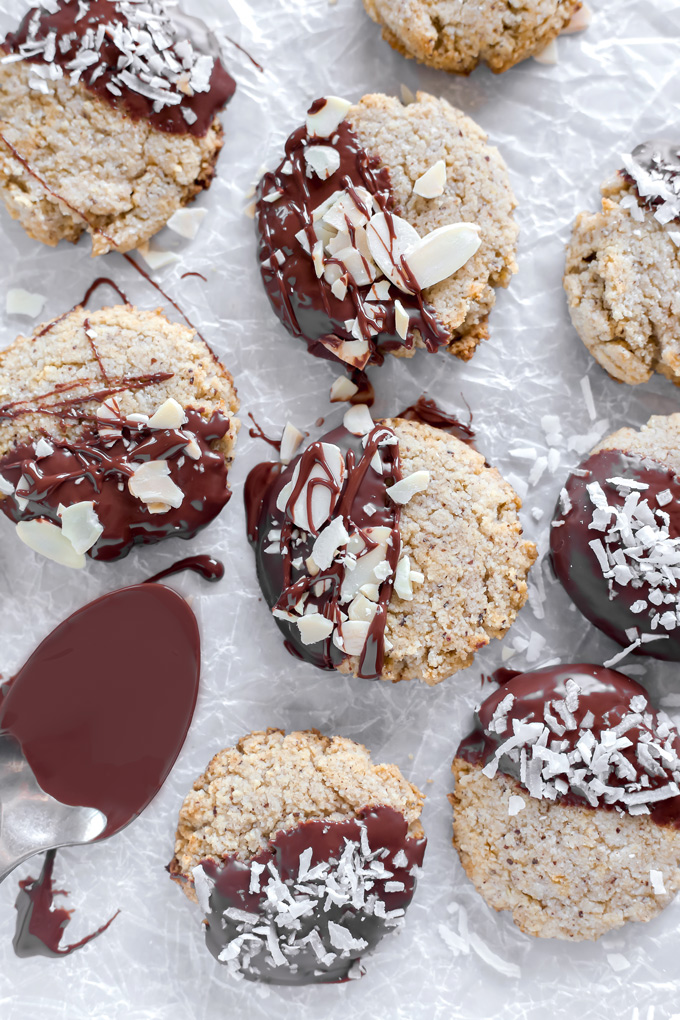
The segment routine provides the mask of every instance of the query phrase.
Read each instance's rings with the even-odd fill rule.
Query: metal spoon
[[[18,742],[9,734],[0,732],[0,883],[20,864],[35,854],[51,849],[90,842],[96,839],[106,827],[106,816],[96,809],[66,805],[47,794],[40,788]]]

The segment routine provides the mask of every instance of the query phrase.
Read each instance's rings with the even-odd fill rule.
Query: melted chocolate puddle
[[[138,816],[160,790],[183,744],[192,718],[198,691],[200,664],[200,641],[196,619],[185,601],[175,591],[162,585],[142,584],[112,592],[85,606],[60,625],[43,641],[12,681],[0,703],[0,729],[13,735],[19,742],[41,788],[65,804],[97,808],[107,816],[107,825],[99,839],[113,835]]]
[[[54,906],[54,896],[68,894],[65,890],[53,888],[53,870],[56,850],[51,850],[46,853],[39,879],[27,878],[19,883],[20,889],[15,905],[17,912],[16,926],[13,944],[15,955],[25,958],[38,955],[55,958],[66,956],[83,947],[104,932],[118,915],[119,910],[102,926],[76,943],[61,947],[60,942],[64,931],[74,911]]]

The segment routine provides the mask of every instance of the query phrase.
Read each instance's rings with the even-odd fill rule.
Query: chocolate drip
[[[0,419],[38,413],[54,415],[62,426],[84,425],[82,433],[62,439],[49,435],[53,452],[46,456],[37,456],[35,443],[15,447],[0,462],[0,476],[14,486],[16,495],[0,500],[0,508],[13,522],[46,519],[60,526],[59,507],[84,501],[91,502],[104,531],[88,553],[93,559],[109,561],[125,557],[136,544],[151,544],[172,536],[189,540],[218,515],[230,498],[224,454],[212,446],[229,432],[230,420],[218,410],[206,421],[198,410],[186,409],[187,424],[180,429],[156,429],[121,416],[116,420],[100,420],[77,409],[78,404],[103,399],[130,386],[109,384],[106,390],[48,404],[8,405],[0,409]],[[181,505],[154,514],[127,487],[136,467],[145,462],[162,460],[168,464],[172,480],[183,493]],[[195,459],[186,452],[192,438],[199,451]]]
[[[402,815],[389,806],[365,808],[356,818],[339,821],[309,820],[290,830],[278,833],[266,847],[246,862],[232,856],[218,862],[208,859],[200,864],[211,885],[205,933],[207,947],[216,959],[244,928],[243,922],[225,912],[234,909],[261,916],[265,924],[269,920],[264,892],[252,891],[253,873],[262,875],[256,889],[266,886],[273,867],[287,887],[294,892],[297,881],[304,885],[307,872],[318,865],[339,860],[349,841],[354,841],[365,851],[384,851],[378,855],[390,876],[376,879],[368,894],[374,901],[357,908],[351,901],[339,904],[330,898],[318,900],[314,911],[301,915],[299,927],[290,933],[289,940],[301,944],[296,952],[283,952],[286,962],[275,964],[263,939],[255,939],[249,951],[249,962],[240,966],[240,972],[248,979],[274,984],[296,985],[343,982],[360,956],[373,950],[385,934],[394,929],[396,918],[384,917],[382,909],[375,910],[375,900],[381,901],[386,912],[405,910],[411,902],[416,886],[416,871],[422,864],[427,840],[408,838],[406,823]],[[329,930],[331,924],[338,924],[355,939],[362,939],[366,946],[341,952]],[[317,931],[324,953],[332,955],[323,964],[309,942],[303,943],[312,931]],[[311,850],[311,857],[305,870],[301,872],[301,856]],[[392,892],[389,883],[403,887]],[[311,874],[305,881],[313,883]],[[297,890],[297,898],[305,895]]]
[[[463,423],[454,416],[440,408],[432,398],[421,395],[414,404],[410,405],[396,416],[402,419],[421,422],[445,431],[471,446],[476,434],[471,426],[472,414],[467,425]]]
[[[641,796],[668,786],[671,779],[672,759],[680,754],[680,737],[672,726],[663,722],[648,702],[648,693],[642,686],[617,671],[596,665],[580,663],[547,668],[508,677],[498,690],[488,697],[477,711],[475,728],[460,744],[455,756],[473,764],[486,766],[493,761],[498,749],[513,736],[514,724],[549,724],[547,746],[560,745],[560,752],[569,755],[575,751],[584,734],[593,734],[593,743],[586,736],[586,746],[592,747],[600,741],[602,732],[620,727],[620,735],[627,737],[630,745],[617,750],[628,766],[614,763],[602,780],[606,787],[623,793],[641,791]],[[573,761],[570,771],[556,773],[568,782],[568,791],[556,794],[558,803],[624,811],[623,801],[610,799],[610,793],[601,794],[593,804],[580,789],[574,772],[584,768],[583,761]],[[655,823],[680,828],[680,795],[649,803],[649,816]],[[498,768],[529,789],[521,774],[521,765],[504,754],[500,758]],[[554,702],[568,703],[568,681],[573,681],[580,689],[576,705],[571,707],[572,721]],[[652,747],[663,745],[668,757],[654,754],[654,768],[645,768],[645,758],[638,753],[641,746]],[[511,696],[512,700],[507,712],[498,707]],[[498,726],[499,713],[506,724]]]
[[[259,464],[249,474],[245,490],[248,535],[255,552],[258,578],[265,599],[286,639],[286,647],[301,658],[323,670],[335,669],[348,655],[333,642],[332,635],[312,644],[304,644],[297,624],[280,616],[294,610],[300,600],[337,626],[341,621],[341,592],[347,570],[341,558],[335,557],[329,568],[310,573],[306,562],[311,553],[317,531],[312,524],[309,531],[296,528],[288,510],[277,509],[277,501],[282,489],[292,481],[299,466],[296,484],[287,500],[287,508],[292,508],[305,492],[308,520],[313,521],[312,502],[315,489],[327,489],[331,494],[331,516],[342,520],[348,534],[358,532],[369,552],[376,547],[370,529],[385,527],[389,529],[390,537],[385,554],[391,573],[380,585],[376,614],[370,623],[368,637],[360,655],[358,676],[368,679],[380,678],[384,659],[384,628],[401,546],[399,528],[400,509],[386,494],[386,487],[401,478],[398,446],[393,431],[379,424],[363,439],[340,427],[313,443],[284,469],[276,463]],[[346,467],[344,480],[338,484],[325,456],[324,444],[336,446],[343,456]],[[371,461],[378,451],[384,466],[380,474],[371,467]],[[273,553],[271,532],[280,548]],[[391,438],[395,440],[391,445],[380,445]]]
[[[252,413],[248,412],[248,416],[253,423],[253,427],[249,427],[249,435],[253,438],[261,439],[276,450],[279,453],[281,449],[281,440],[274,439],[266,435],[263,429],[255,419]]]
[[[197,57],[186,39],[181,42],[161,3],[155,1],[133,6],[111,0],[89,0],[84,14],[79,3],[59,0],[57,10],[52,14],[41,8],[32,8],[25,16],[16,32],[8,34],[1,47],[7,54],[22,54],[22,59],[33,64],[63,69],[63,78],[72,75],[79,52],[97,53],[98,60],[84,65],[78,80],[87,90],[133,120],[148,120],[157,131],[205,137],[219,111],[233,96],[236,85],[218,59]],[[158,89],[142,80],[124,47],[119,47],[121,32],[136,25],[138,17],[148,13],[150,17],[149,48],[141,61],[148,66],[143,72],[149,78],[160,75],[166,79],[166,88]],[[193,90],[191,82],[198,86],[196,68],[201,60],[210,62],[209,85],[204,91]],[[134,81],[141,90],[150,93],[146,96],[131,86]],[[154,99],[155,94],[166,98],[162,104]]]
[[[52,849],[46,853],[39,879],[28,878],[19,882],[20,890],[15,903],[17,915],[13,947],[16,955],[23,958],[37,956],[56,958],[67,956],[86,945],[105,931],[118,915],[119,910],[102,926],[76,943],[61,947],[60,943],[65,928],[69,922],[73,911],[54,906],[54,896],[59,895],[68,895],[67,891],[53,888],[53,870],[56,851]]]
[[[257,220],[262,278],[273,309],[289,331],[305,340],[309,351],[316,356],[346,363],[337,353],[342,343],[356,341],[358,336],[346,323],[355,322],[360,338],[367,343],[367,354],[348,362],[361,369],[368,363],[382,364],[385,351],[413,347],[417,331],[428,351],[435,351],[448,342],[451,336],[416,286],[411,294],[389,283],[389,297],[383,301],[370,298],[371,285],[358,283],[352,273],[347,273],[347,291],[343,298],[337,296],[324,276],[317,276],[314,260],[295,235],[303,231],[311,252],[317,240],[313,218],[314,210],[341,190],[371,217],[374,209],[365,207],[359,189],[366,189],[376,207],[390,219],[394,201],[388,169],[363,149],[347,121],[343,121],[330,138],[321,139],[309,135],[306,127],[301,127],[290,136],[286,144],[285,157],[276,171],[264,175],[258,187]],[[332,147],[339,157],[339,168],[323,181],[314,171],[309,176],[305,155],[316,142]],[[395,319],[395,302],[398,298],[410,320],[405,340],[398,332]],[[340,260],[325,255],[325,266],[338,268],[338,275],[345,273],[346,267]],[[347,219],[347,232],[355,239],[356,229]],[[308,112],[313,113],[326,101],[318,99]],[[280,194],[273,202],[269,196]]]
[[[653,586],[636,579],[622,585],[606,578],[590,542],[604,539],[606,533],[591,527],[595,508],[588,491],[589,484],[599,483],[610,506],[623,507],[626,498],[607,480],[624,478],[647,486],[640,493],[640,499],[648,501],[651,510],[668,514],[668,532],[671,540],[680,540],[680,482],[674,472],[651,460],[614,450],[605,450],[588,457],[569,478],[565,486],[569,509],[563,514],[558,504],[550,538],[551,558],[557,576],[572,600],[587,619],[621,645],[629,646],[636,640],[633,631],[653,636],[631,650],[664,660],[680,661],[680,623],[668,631],[663,625],[652,629],[650,617],[671,610],[675,615],[679,604],[677,581],[664,581],[654,586],[660,603],[648,602]],[[667,503],[659,504],[656,498],[667,490],[671,497]],[[648,604],[641,612],[633,612],[631,606],[640,602]],[[612,548],[627,549],[620,540]]]
[[[183,744],[192,718],[198,690],[200,663],[200,639],[195,617],[185,601],[174,590],[158,584],[141,584],[116,591],[88,604],[56,628],[40,645],[6,689],[0,707],[0,730],[16,737],[41,789],[63,803],[95,808],[106,814],[107,825],[99,839],[113,835],[140,814],[161,788]]]
[[[224,565],[221,561],[210,555],[197,555],[182,559],[148,579],[146,583],[155,583],[169,577],[185,571],[192,571],[208,582],[217,582],[224,577],[225,570]]]

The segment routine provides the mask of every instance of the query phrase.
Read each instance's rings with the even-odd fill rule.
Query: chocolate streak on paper
[[[421,395],[414,404],[399,412],[396,417],[407,420],[422,422],[447,432],[470,446],[476,435],[471,426],[471,421],[467,424],[461,422],[454,416],[440,408],[432,398]]]
[[[660,722],[658,715],[648,704],[649,693],[639,684],[617,671],[596,665],[579,663],[546,668],[510,677],[477,709],[475,729],[458,746],[456,757],[477,765],[485,766],[493,760],[497,749],[513,735],[513,722],[545,724],[546,705],[559,724],[565,722],[551,702],[564,700],[567,680],[572,679],[581,689],[573,715],[575,724],[558,735],[550,734],[550,739],[564,744],[566,754],[574,751],[581,737],[581,730],[590,731],[598,741],[602,730],[614,730],[626,716],[632,716],[631,699],[643,699],[645,705],[622,730],[631,743],[619,752],[627,761],[629,776],[619,775],[614,768],[605,776],[604,784],[623,793],[631,784],[646,792],[667,786],[671,778],[663,766],[670,769],[663,756],[654,757],[660,766],[657,775],[645,769],[637,755],[638,746],[651,742],[662,743],[656,732]],[[680,795],[649,804],[649,816],[655,823],[680,828]],[[621,801],[608,803],[602,795],[595,806],[570,783],[568,792],[557,795],[557,803],[612,810],[624,807]],[[490,728],[497,707],[511,694],[515,698],[506,716],[506,726],[500,733]],[[504,755],[500,759],[499,770],[520,782],[519,765]],[[680,755],[680,736],[673,730],[672,745],[676,758]],[[574,770],[585,767],[579,762],[573,765]]]
[[[169,577],[185,571],[190,571],[202,577],[205,581],[213,583],[219,581],[224,577],[225,569],[224,565],[221,561],[210,555],[202,554],[182,559],[148,579],[146,583],[155,583]]]
[[[363,207],[357,188],[365,188],[389,221],[394,207],[389,171],[363,149],[347,121],[343,121],[330,139],[311,137],[303,126],[290,136],[286,144],[284,159],[276,171],[265,174],[258,187],[257,220],[262,278],[273,309],[290,332],[306,341],[309,351],[316,356],[345,363],[334,352],[343,341],[358,340],[344,323],[356,319],[361,337],[368,345],[369,356],[360,367],[367,363],[382,364],[385,351],[413,347],[418,333],[428,351],[435,351],[450,341],[450,332],[438,321],[434,309],[425,302],[421,290],[409,294],[389,283],[389,298],[384,301],[368,301],[370,285],[359,285],[349,273],[347,293],[342,300],[334,295],[326,279],[316,275],[314,262],[295,235],[303,229],[311,249],[317,240],[313,223],[313,211],[337,191],[343,190]],[[333,147],[340,160],[340,167],[324,181],[314,172],[308,177],[304,154],[307,146],[317,143]],[[411,319],[406,340],[397,333],[394,300],[399,299]],[[326,254],[325,265],[336,265],[345,272],[344,264]],[[308,112],[313,113],[325,103],[318,99]],[[280,192],[281,196],[275,201],[267,201],[268,196]],[[354,227],[347,221],[349,236],[354,237]],[[375,209],[369,208],[364,210],[369,218]]]
[[[401,814],[388,806],[365,808],[357,818],[340,821],[317,820],[307,821],[290,830],[278,833],[267,846],[247,862],[232,856],[218,862],[208,859],[200,864],[212,884],[205,933],[207,947],[216,959],[237,936],[244,925],[224,911],[238,910],[262,916],[262,924],[270,923],[263,908],[266,902],[264,893],[250,891],[254,865],[263,868],[260,881],[263,888],[270,877],[269,865],[274,867],[285,884],[293,890],[297,881],[304,883],[304,874],[300,874],[301,854],[311,849],[309,868],[339,859],[349,840],[373,852],[385,850],[379,857],[390,877],[376,880],[369,895],[382,902],[386,911],[405,911],[412,899],[416,884],[416,871],[422,864],[427,840],[408,837],[406,822]],[[350,902],[338,904],[324,897],[313,911],[300,917],[300,927],[289,936],[298,944],[316,929],[325,953],[333,956],[323,965],[309,943],[303,944],[297,952],[284,954],[287,961],[276,966],[260,940],[256,939],[249,964],[241,969],[245,978],[273,984],[295,985],[344,982],[359,957],[372,951],[384,935],[395,929],[395,924],[374,909],[374,904],[357,908]],[[329,933],[329,923],[341,925],[353,938],[364,940],[366,947],[340,952]],[[402,887],[393,891],[390,882]]]

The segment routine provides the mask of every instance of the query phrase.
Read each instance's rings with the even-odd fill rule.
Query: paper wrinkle
[[[526,446],[549,458],[542,415],[561,416],[560,464],[529,488],[523,516],[525,529],[545,553],[553,507],[568,472],[582,457],[568,441],[592,433],[582,452],[608,431],[679,409],[678,391],[661,378],[634,389],[614,382],[596,365],[571,328],[561,281],[566,241],[576,212],[599,207],[599,186],[638,141],[677,130],[676,84],[679,4],[648,0],[597,0],[588,32],[559,39],[556,67],[529,60],[498,78],[482,68],[464,79],[423,68],[391,51],[356,0],[183,0],[183,6],[244,45],[266,69],[262,75],[234,49],[228,65],[239,89],[222,118],[226,135],[217,179],[196,205],[210,210],[193,241],[165,229],[153,243],[182,257],[155,274],[233,372],[242,404],[242,426],[230,479],[235,495],[218,520],[189,544],[171,540],[112,565],[91,562],[77,575],[39,558],[15,539],[10,522],[0,518],[0,672],[10,677],[46,633],[69,613],[106,591],[142,580],[190,552],[211,552],[226,561],[226,578],[212,587],[188,574],[170,582],[194,601],[204,636],[202,684],[195,720],[180,758],[159,797],[131,827],[102,845],[64,850],[57,858],[55,883],[72,891],[67,905],[78,908],[66,936],[71,943],[121,909],[112,927],[86,949],[62,960],[16,959],[11,948],[17,879],[39,871],[39,861],[29,862],[0,887],[0,1011],[4,1020],[166,1020],[170,1018],[270,1020],[293,1011],[302,1020],[377,1020],[477,1020],[482,1017],[515,1020],[592,1016],[594,1003],[609,1017],[662,1020],[678,1009],[669,998],[680,955],[679,901],[646,926],[631,924],[593,944],[533,940],[486,906],[466,878],[451,845],[450,760],[477,703],[490,689],[479,682],[501,664],[520,669],[558,659],[603,661],[617,649],[576,612],[544,563],[531,573],[532,596],[544,587],[543,619],[526,606],[507,638],[479,653],[473,667],[433,689],[415,682],[389,686],[316,671],[290,657],[257,589],[253,556],[246,542],[242,492],[248,468],[274,451],[248,436],[249,410],[269,435],[279,436],[287,421],[316,435],[340,423],[344,406],[327,404],[338,366],[310,358],[271,313],[257,270],[253,221],[243,213],[260,166],[278,163],[284,142],[315,97],[333,93],[353,100],[370,91],[430,90],[460,106],[487,130],[509,165],[521,229],[519,271],[490,317],[491,336],[468,365],[442,354],[388,362],[370,373],[378,394],[373,416],[395,414],[425,391],[450,411],[472,409],[479,448],[497,468],[526,482],[533,464],[509,454]],[[362,979],[344,986],[285,989],[234,983],[204,948],[199,913],[170,881],[164,869],[172,854],[175,823],[181,800],[213,754],[251,730],[269,726],[322,729],[367,743],[377,761],[394,762],[428,794],[423,818],[429,841],[424,870],[403,934],[384,940]],[[161,299],[116,253],[93,262],[88,239],[52,250],[31,241],[2,209],[0,219],[4,271],[0,307],[11,287],[48,295],[43,317],[56,316],[80,299],[95,276],[110,275],[140,307],[155,308]],[[506,978],[473,951],[456,956],[437,931],[442,924],[459,934],[462,918],[493,954],[522,969],[520,979]],[[657,696],[678,692],[676,665],[634,658],[631,671]],[[21,316],[5,315],[0,325],[0,347],[31,328]],[[25,8],[14,0],[0,0],[0,29],[8,28]],[[597,413],[592,422],[581,385],[589,378]],[[619,955],[631,964],[624,972],[611,965]],[[114,292],[102,291],[100,301],[116,303]],[[539,523],[529,513],[536,506],[545,512]]]

